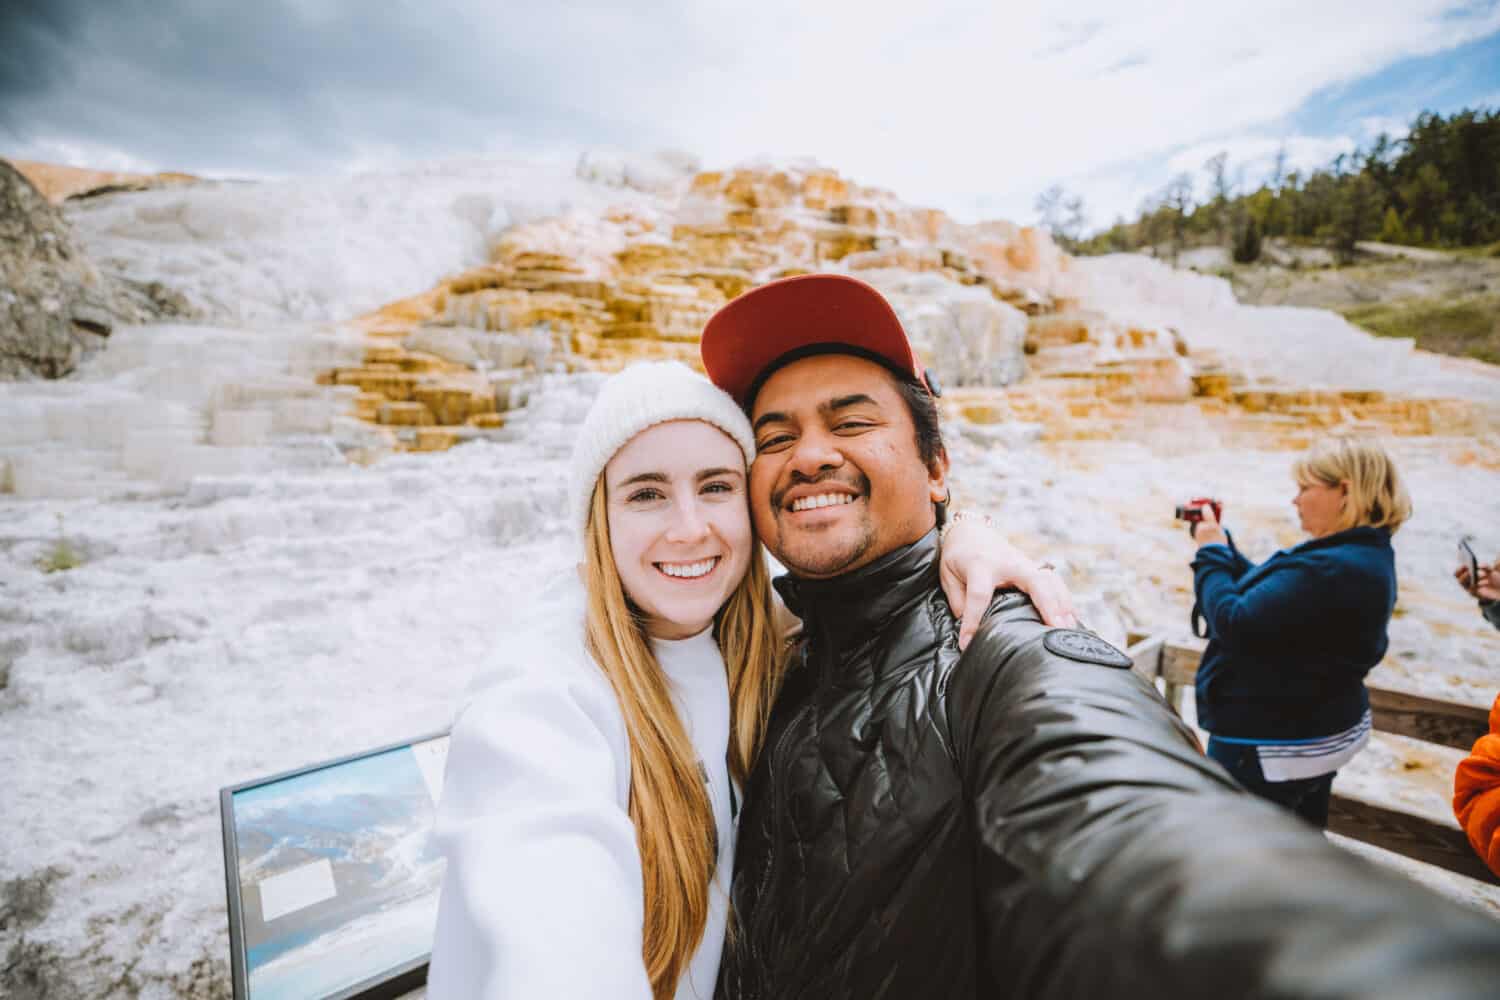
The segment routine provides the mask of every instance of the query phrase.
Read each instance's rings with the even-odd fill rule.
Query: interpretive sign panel
[[[233,985],[235,1000],[346,1000],[396,996],[425,982],[444,864],[430,838],[448,744],[447,734],[438,734],[222,789],[220,797],[225,853]]]

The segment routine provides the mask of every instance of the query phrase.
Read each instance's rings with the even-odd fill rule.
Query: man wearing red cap
[[[957,625],[938,589],[938,528],[945,515],[948,461],[937,420],[935,381],[916,357],[893,309],[873,287],[829,273],[784,279],[750,291],[721,309],[705,328],[701,349],[709,376],[747,408],[757,443],[749,484],[752,518],[767,547],[791,571],[775,585],[804,625],[744,797],[731,901],[737,929],[726,946],[717,994],[721,1000],[807,998],[1202,996],[1485,996],[1500,982],[1500,926],[1333,847],[1298,820],[1247,794],[1198,750],[1194,737],[1117,649],[1085,630],[1045,628],[1022,593],[999,595],[961,656]]]

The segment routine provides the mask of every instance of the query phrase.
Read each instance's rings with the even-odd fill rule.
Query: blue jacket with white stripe
[[[1197,603],[1193,612],[1195,631],[1201,614],[1210,640],[1195,678],[1199,726],[1218,736],[1271,740],[1313,739],[1338,733],[1357,724],[1370,704],[1362,679],[1387,651],[1387,628],[1398,594],[1393,551],[1387,529],[1361,526],[1279,551],[1258,566],[1251,563],[1232,544],[1202,546],[1192,563]]]

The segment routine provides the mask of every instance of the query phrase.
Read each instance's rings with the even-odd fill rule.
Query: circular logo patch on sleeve
[[[1043,643],[1046,649],[1057,655],[1077,661],[1118,668],[1132,668],[1133,662],[1128,656],[1108,642],[1091,633],[1073,629],[1053,629],[1044,634]]]

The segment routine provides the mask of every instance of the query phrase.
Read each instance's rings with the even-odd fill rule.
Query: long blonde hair
[[[1331,488],[1347,482],[1347,498],[1334,530],[1340,531],[1359,526],[1384,527],[1393,535],[1412,514],[1412,502],[1394,463],[1382,446],[1373,439],[1349,435],[1332,435],[1316,442],[1310,452],[1294,463],[1293,474],[1299,485],[1322,484]]]
[[[610,545],[605,487],[602,475],[594,486],[585,534],[586,645],[614,688],[626,723],[631,756],[630,811],[642,864],[644,901],[643,956],[654,995],[659,1000],[671,997],[702,936],[707,918],[710,882],[715,868],[715,821],[693,745],[672,700],[668,682],[651,650],[642,620],[627,598]],[[781,656],[773,622],[769,579],[759,541],[753,543],[747,572],[717,616],[715,634],[726,664],[731,701],[730,772],[741,783],[747,778],[763,738],[770,706],[780,680]]]

